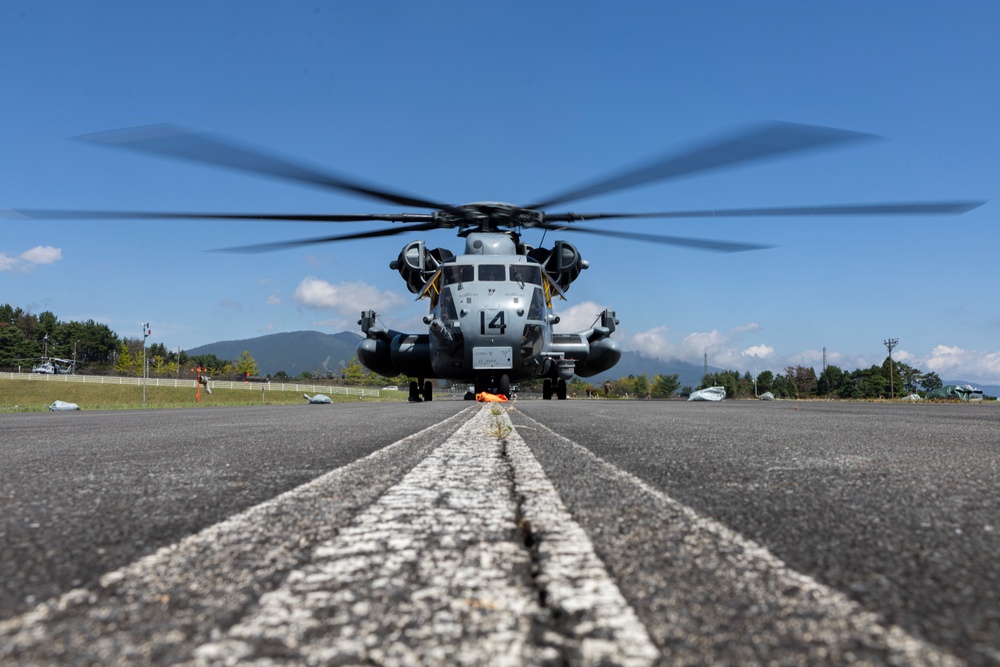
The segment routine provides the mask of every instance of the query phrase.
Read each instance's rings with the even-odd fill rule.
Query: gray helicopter
[[[434,378],[473,384],[475,392],[490,391],[508,396],[513,382],[542,379],[544,398],[566,399],[566,384],[573,376],[590,377],[614,367],[622,351],[611,337],[619,323],[613,310],[596,314],[593,328],[574,333],[556,333],[551,301],[564,295],[588,264],[573,244],[557,239],[550,248],[533,247],[521,240],[525,230],[584,233],[719,252],[736,252],[766,248],[770,246],[576,226],[578,222],[600,220],[738,217],[959,214],[983,205],[983,201],[945,201],[650,212],[587,213],[549,212],[552,207],[638,186],[874,138],[868,134],[812,125],[772,122],[753,126],[524,205],[494,202],[454,205],[400,193],[276,157],[208,135],[163,124],[82,136],[89,141],[275,177],[405,207],[429,210],[425,213],[316,214],[18,210],[6,212],[7,217],[41,219],[160,219],[275,220],[325,222],[389,222],[403,225],[361,232],[224,249],[239,252],[261,252],[332,242],[451,230],[465,239],[465,253],[456,256],[446,248],[429,249],[423,240],[407,243],[389,267],[398,271],[411,292],[430,301],[425,332],[407,333],[382,327],[374,310],[363,311],[359,324],[365,336],[357,348],[358,360],[367,368],[385,377],[410,376],[410,401],[432,400]]]
[[[76,361],[51,357],[44,357],[38,360],[38,363],[33,365],[31,372],[38,374],[73,374]]]

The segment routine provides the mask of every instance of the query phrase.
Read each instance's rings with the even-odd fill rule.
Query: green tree
[[[188,360],[191,368],[199,366],[210,374],[220,374],[230,362],[220,359],[214,354],[192,355]]]
[[[255,376],[259,374],[259,368],[256,361],[254,360],[249,351],[244,350],[234,364],[237,373],[244,377],[248,375]]]
[[[369,373],[361,364],[359,360],[355,357],[350,359],[341,370],[341,378],[346,384],[357,385],[367,384],[367,377]]]
[[[664,375],[662,374],[656,374],[653,379],[651,391],[653,396],[661,398],[667,398],[673,395],[680,388],[679,377],[677,374]]]
[[[815,393],[817,378],[815,371],[812,367],[798,365],[785,368],[786,376],[792,381],[795,386],[797,397],[803,397],[808,396]]]
[[[127,342],[123,341],[120,345],[115,362],[115,372],[123,376],[141,376],[141,357],[136,358]]]
[[[798,393],[796,385],[787,375],[776,375],[773,381],[772,391],[777,398],[788,398],[792,399],[798,397]]]
[[[845,375],[844,371],[835,365],[829,365],[823,371],[818,378],[816,388],[816,395],[823,396],[837,395],[840,388],[844,381]]]
[[[5,321],[0,316],[0,367],[6,367],[15,368],[21,366],[30,366],[40,353],[37,344],[33,341],[27,340],[16,326]]]
[[[633,377],[633,387],[632,387],[634,395],[638,398],[646,398],[651,394],[651,390],[648,378],[646,374],[641,374],[641,375]]]
[[[931,391],[943,387],[943,382],[936,372],[931,371],[920,376],[918,380],[920,387],[925,391]]]
[[[616,397],[625,397],[634,394],[634,380],[631,376],[626,378],[619,378],[610,382],[610,395]]]
[[[774,375],[772,371],[768,370],[765,370],[757,375],[757,390],[758,394],[762,394],[766,392],[771,392],[772,390],[774,379]]]

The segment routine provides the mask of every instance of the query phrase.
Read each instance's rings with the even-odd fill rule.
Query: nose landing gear
[[[409,392],[408,401],[413,402],[432,401],[433,397],[433,389],[431,381],[418,380],[409,382]]]
[[[567,384],[565,379],[559,379],[554,382],[547,378],[543,383],[543,400],[551,400],[554,392],[558,400],[566,400],[567,396]]]

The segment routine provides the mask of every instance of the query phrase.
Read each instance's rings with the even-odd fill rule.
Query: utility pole
[[[890,392],[891,390],[890,398],[894,399],[894,386],[893,373],[892,352],[893,348],[897,346],[898,342],[898,338],[885,339],[884,344],[888,348],[890,371]]]

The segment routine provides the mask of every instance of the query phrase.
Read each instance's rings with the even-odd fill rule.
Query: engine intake
[[[589,268],[589,262],[583,259],[576,247],[566,241],[555,241],[553,249],[541,248],[533,248],[528,252],[528,256],[541,264],[549,278],[564,292],[568,290],[569,286],[579,275],[582,270]]]
[[[444,248],[426,249],[424,241],[417,240],[407,244],[401,251],[397,259],[390,262],[390,268],[398,271],[406,283],[408,288],[411,293],[417,294],[438,269],[441,264],[454,258],[454,254],[449,250]]]

